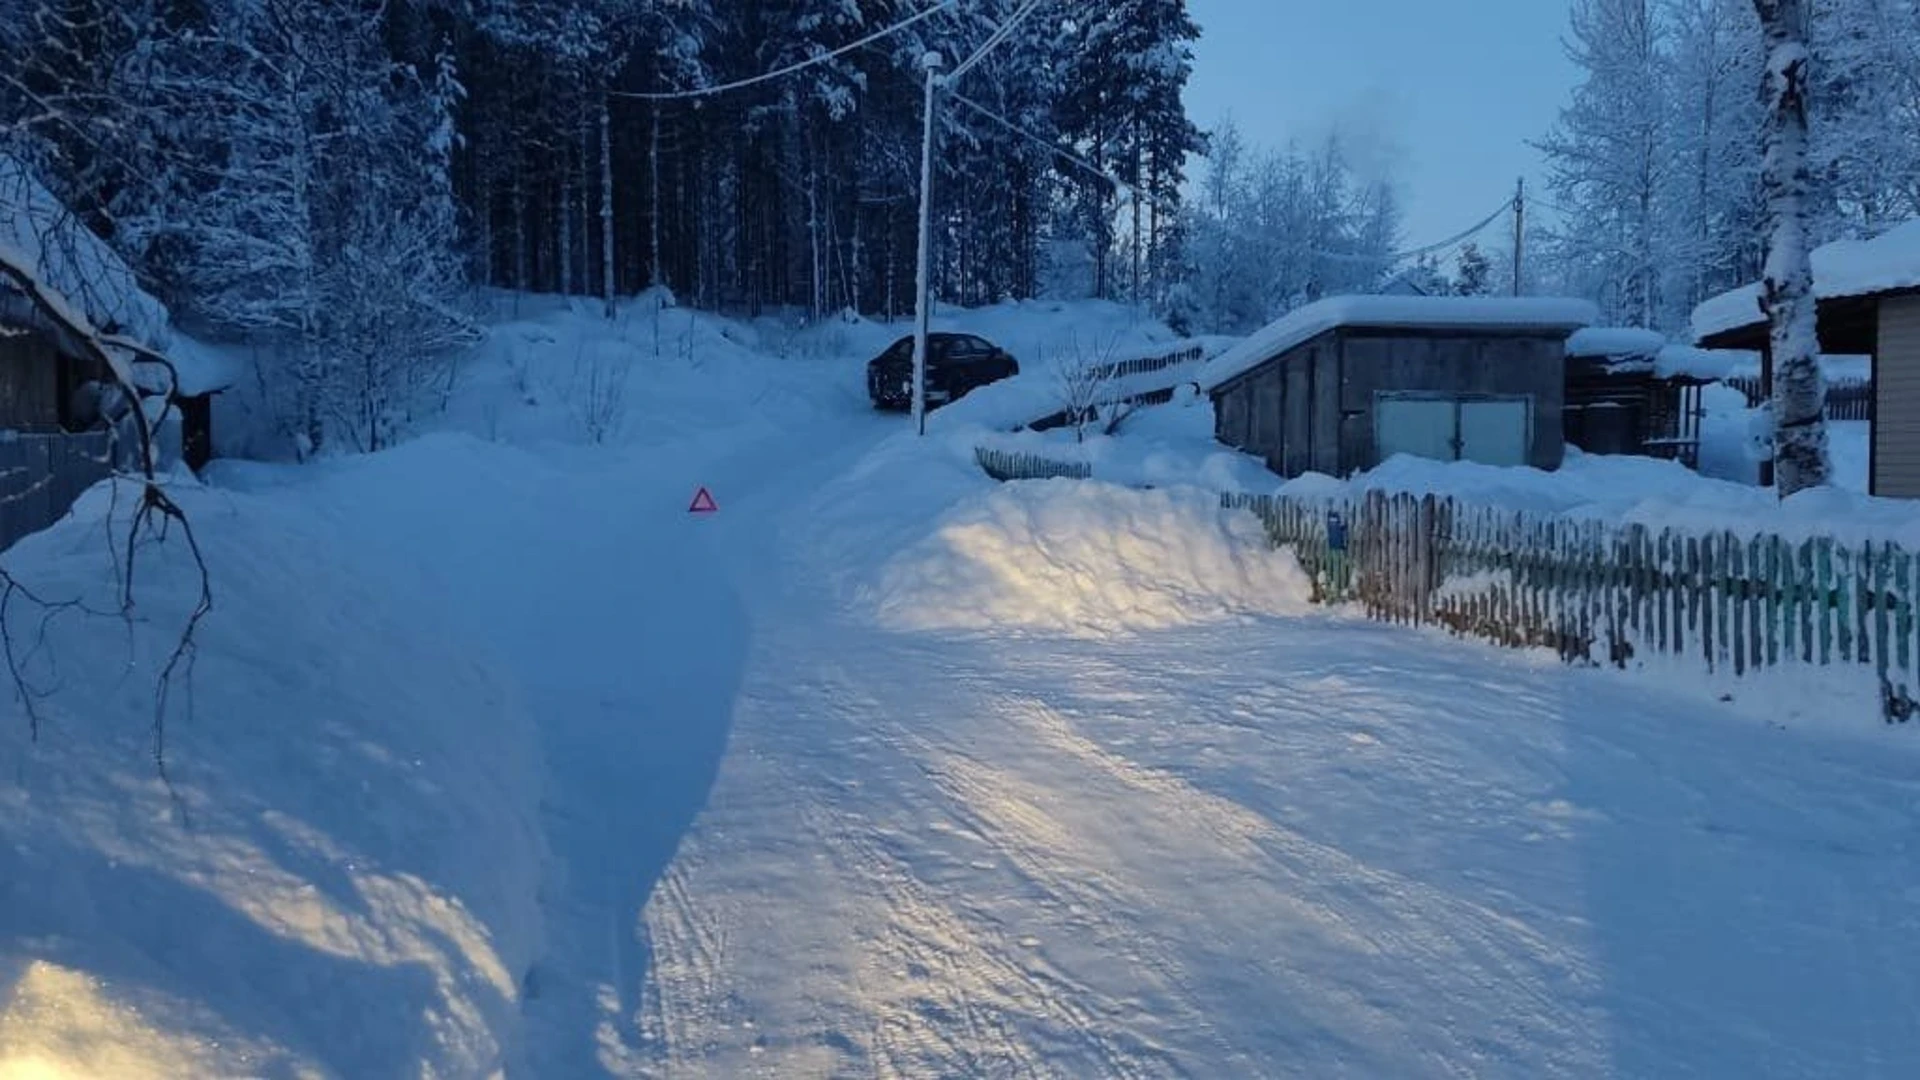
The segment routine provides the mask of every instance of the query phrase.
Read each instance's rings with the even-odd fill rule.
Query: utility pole
[[[1513,203],[1514,217],[1513,265],[1512,272],[1513,282],[1512,293],[1516,298],[1522,294],[1522,280],[1524,245],[1525,211],[1525,199],[1524,176],[1517,181],[1516,192]]]
[[[928,354],[931,307],[930,289],[931,281],[930,255],[932,226],[932,190],[935,135],[935,108],[941,70],[944,66],[944,57],[938,51],[929,51],[921,58],[925,74],[925,95],[916,295],[916,317],[913,370],[912,411],[917,434],[925,435],[925,377]]]
[[[943,80],[939,74],[946,61],[938,51],[928,51],[921,60],[926,73],[922,172],[920,198],[920,232],[918,241],[917,302],[912,397],[912,412],[917,434],[925,435],[925,377],[931,309],[931,268],[933,155],[936,131],[936,108],[939,89],[944,85],[952,85],[983,60],[990,51],[1008,38],[1017,26],[1041,6],[1042,0],[1026,0],[972,55],[962,62]]]

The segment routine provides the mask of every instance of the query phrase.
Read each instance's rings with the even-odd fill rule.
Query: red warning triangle
[[[713,498],[706,487],[702,486],[698,490],[689,508],[689,512],[695,514],[707,514],[717,512],[718,508]]]

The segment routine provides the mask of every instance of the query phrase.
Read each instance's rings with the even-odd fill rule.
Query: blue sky
[[[1561,48],[1568,20],[1568,0],[1190,0],[1189,9],[1203,30],[1186,99],[1193,119],[1207,129],[1230,111],[1251,143],[1278,146],[1290,138],[1315,140],[1338,128],[1364,157],[1393,161],[1407,211],[1404,238],[1410,246],[1441,239],[1474,223],[1505,199],[1522,173],[1532,187],[1543,178],[1538,155],[1525,142],[1546,132],[1578,76]]]

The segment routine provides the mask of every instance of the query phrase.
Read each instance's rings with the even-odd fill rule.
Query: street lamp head
[[[931,72],[940,71],[946,64],[943,56],[939,51],[928,50],[921,59],[921,64],[924,70]]]

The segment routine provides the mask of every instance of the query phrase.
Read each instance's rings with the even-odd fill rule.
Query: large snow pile
[[[931,535],[897,555],[881,572],[871,600],[885,625],[907,630],[1029,630],[1098,637],[1255,615],[1297,613],[1309,607],[1309,584],[1289,554],[1272,550],[1259,521],[1248,513],[1221,510],[1217,495],[1192,488],[1138,492],[1097,482],[1054,481],[1003,485],[964,502],[944,515]]]
[[[45,287],[55,291],[94,327],[117,332],[154,348],[166,348],[170,342],[167,310],[154,298],[142,290],[129,267],[40,184],[25,164],[10,154],[0,151],[0,257],[23,266]]]
[[[1920,286],[1920,219],[1915,219],[1866,240],[1844,239],[1818,247],[1811,254],[1814,295],[1819,299],[1845,298]],[[1752,283],[1705,300],[1691,313],[1691,328],[1696,340],[1765,322],[1760,283]]]
[[[337,499],[315,499],[309,476],[267,471],[252,490],[179,490],[211,568],[215,606],[197,631],[191,678],[170,696],[165,783],[151,758],[154,688],[199,584],[179,533],[138,553],[134,620],[69,611],[50,622],[18,596],[6,615],[42,720],[37,744],[12,692],[0,714],[0,944],[0,1075],[85,1077],[493,1075],[515,1064],[522,978],[538,951],[540,754],[531,719],[463,624],[445,619],[429,588],[439,553],[372,540],[357,493],[392,490],[450,520],[464,502],[498,492],[498,477],[467,468],[471,458],[426,447],[365,460],[360,483]],[[7,551],[5,568],[41,598],[118,611],[108,536],[109,489],[91,491],[69,519]],[[120,493],[112,536],[123,538],[131,492]]]
[[[1377,296],[1335,296],[1296,309],[1210,361],[1198,379],[1203,388],[1214,389],[1282,353],[1321,334],[1343,326],[1386,327],[1485,327],[1530,328],[1570,333],[1597,320],[1597,307],[1583,300],[1531,297]]]

